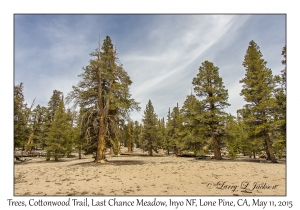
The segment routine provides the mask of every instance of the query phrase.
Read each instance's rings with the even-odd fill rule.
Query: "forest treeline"
[[[235,158],[239,153],[255,156],[264,152],[269,160],[273,162],[285,155],[286,149],[286,46],[281,51],[283,68],[279,75],[272,75],[272,70],[268,68],[259,47],[254,41],[250,41],[242,64],[245,69],[245,77],[241,79],[242,89],[240,94],[244,97],[245,105],[237,111],[237,117],[225,112],[225,110],[229,105],[228,100],[229,95],[219,74],[219,68],[209,61],[204,61],[200,66],[197,73],[191,82],[194,88],[194,93],[187,95],[182,107],[176,106],[167,110],[167,118],[158,119],[150,99],[144,111],[142,122],[130,120],[130,112],[141,109],[138,102],[133,99],[129,91],[132,81],[117,57],[116,48],[108,35],[100,47],[100,41],[97,49],[91,53],[92,58],[79,76],[80,80],[65,97],[61,91],[54,90],[47,106],[34,106],[34,102],[30,105],[26,104],[23,92],[24,88],[23,83],[14,86],[14,147],[30,153],[33,148],[45,149],[47,161],[51,158],[57,160],[61,157],[70,156],[73,149],[78,149],[80,159],[82,154],[95,154],[95,162],[105,162],[106,149],[110,148],[111,153],[119,154],[121,144],[128,147],[128,152],[132,151],[134,147],[140,148],[152,155],[162,149],[168,154],[173,153],[177,155],[191,153],[197,156],[213,153],[214,159],[222,159],[222,152],[226,152],[231,158]],[[74,108],[65,108],[69,105]]]

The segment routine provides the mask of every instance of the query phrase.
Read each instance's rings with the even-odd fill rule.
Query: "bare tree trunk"
[[[81,156],[82,150],[82,146],[80,144],[78,148],[79,159],[83,158]]]
[[[95,162],[98,163],[103,163],[103,162],[105,159],[106,141],[105,140],[106,129],[103,118],[103,114],[100,114],[100,118],[99,133],[99,137],[98,141],[96,157]]]
[[[29,146],[34,144],[34,139],[33,139],[35,132],[35,128],[30,135],[30,136],[27,143],[25,148],[25,152],[28,152],[29,149],[29,154],[33,153],[32,152],[32,150],[33,146]]]
[[[128,152],[131,152],[132,151],[131,146],[130,132],[130,125],[128,122],[128,137],[127,142]]]
[[[129,140],[128,143],[128,152],[131,152],[131,144]]]
[[[149,156],[153,156],[153,147],[154,146],[150,145],[149,152]]]
[[[95,162],[98,163],[103,163],[105,159],[106,142],[105,139],[106,129],[104,111],[102,95],[102,86],[101,73],[101,69],[99,69],[97,74],[98,78],[98,103],[99,121],[99,132],[97,148]],[[99,52],[99,58],[97,59],[100,59],[100,54]]]
[[[221,160],[222,158],[220,150],[220,148],[218,136],[214,135],[213,137],[214,143],[214,158],[217,160]]]
[[[265,142],[267,147],[266,148],[266,152],[268,156],[268,159],[270,159],[272,163],[277,163],[275,156],[273,152],[272,146],[270,140],[269,136],[267,133],[265,137]]]

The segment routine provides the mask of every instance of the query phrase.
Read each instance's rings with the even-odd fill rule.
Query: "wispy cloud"
[[[23,15],[15,18],[15,83],[24,82],[25,86],[25,98],[30,102],[35,96],[39,104],[46,105],[51,96],[54,89],[62,90],[65,96],[80,79],[76,76],[82,72],[81,68],[88,64],[90,58],[89,53],[96,49],[99,34],[102,42],[107,34],[112,38],[113,43],[117,43],[118,57],[133,81],[131,88],[132,97],[141,103],[142,113],[133,113],[132,118],[139,121],[149,99],[152,101],[156,112],[160,118],[165,117],[169,108],[173,108],[178,102],[180,107],[193,87],[191,81],[196,75],[202,62],[209,60],[219,67],[221,76],[225,86],[229,91],[229,102],[233,105],[227,110],[233,113],[244,104],[243,99],[239,95],[241,85],[237,82],[244,76],[244,70],[242,66],[242,61],[250,39],[257,39],[270,66],[278,72],[281,68],[280,57],[281,50],[285,42],[284,17],[279,15],[272,17],[267,16],[239,15],[106,15],[61,15],[31,16]]]

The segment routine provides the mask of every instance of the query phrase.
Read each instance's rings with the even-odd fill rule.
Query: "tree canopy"
[[[97,50],[91,54],[95,59],[90,60],[90,64],[83,68],[83,73],[79,75],[82,79],[77,86],[73,86],[73,91],[69,93],[68,97],[69,101],[74,100],[75,104],[79,104],[85,111],[85,113],[82,120],[88,121],[93,120],[93,127],[90,129],[94,129],[97,134],[97,145],[95,162],[102,162],[105,160],[106,142],[111,137],[108,127],[112,128],[117,127],[120,119],[129,120],[129,112],[133,110],[139,110],[138,103],[130,97],[129,88],[132,82],[121,64],[119,64],[116,54],[116,49],[113,45],[109,36],[107,36],[104,41],[100,51],[100,42]]]
[[[82,150],[86,154],[94,154],[95,162],[100,163],[106,162],[106,151],[110,148],[110,154],[119,155],[121,146],[128,146],[128,152],[132,152],[136,146],[147,151],[151,156],[160,149],[164,149],[167,155],[172,154],[181,155],[185,153],[192,153],[197,156],[202,155],[212,154],[215,159],[222,160],[222,153],[228,153],[230,158],[235,158],[240,152],[255,157],[263,151],[267,154],[268,159],[275,163],[277,158],[285,155],[286,145],[286,70],[286,45],[282,49],[281,54],[284,58],[281,62],[284,66],[279,75],[273,76],[272,70],[268,68],[259,47],[254,41],[250,41],[242,64],[245,70],[245,76],[239,81],[242,85],[241,95],[245,101],[245,105],[238,110],[236,118],[225,111],[230,105],[228,102],[229,94],[223,83],[223,79],[219,74],[219,68],[209,61],[202,62],[192,81],[194,91],[187,95],[181,108],[178,104],[169,109],[165,118],[158,118],[150,98],[143,113],[141,122],[131,120],[130,113],[135,110],[140,110],[139,104],[130,94],[131,79],[117,57],[117,50],[109,36],[106,36],[101,47],[99,39],[98,48],[90,54],[92,57],[79,76],[80,80],[66,98],[68,104],[74,105],[74,109],[67,108],[64,103],[63,91],[54,90],[47,106],[34,105],[34,100],[30,107],[25,102],[23,91],[23,83],[14,86],[14,146],[30,153],[33,148],[41,148],[46,150],[46,161],[53,157],[56,161],[61,157],[71,155],[72,149],[77,148],[81,159]]]
[[[243,84],[241,94],[244,98],[247,103],[245,107],[248,111],[247,115],[244,119],[247,125],[251,130],[250,135],[253,140],[259,140],[264,143],[265,149],[269,159],[273,162],[276,162],[272,145],[272,140],[270,134],[274,128],[275,124],[274,118],[274,114],[276,106],[276,101],[273,95],[275,88],[276,84],[271,69],[266,67],[267,62],[263,58],[263,56],[258,45],[252,40],[250,42],[244,58],[243,65],[246,71],[245,77],[239,82]]]

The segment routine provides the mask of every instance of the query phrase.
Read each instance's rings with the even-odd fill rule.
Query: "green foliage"
[[[27,148],[29,149],[33,147],[38,147],[43,148],[45,145],[45,125],[47,121],[47,115],[48,111],[46,107],[42,107],[39,105],[38,104],[34,110],[32,111],[28,121],[28,125],[31,131],[31,133],[28,141],[26,145]]]
[[[118,130],[121,121],[130,121],[129,112],[135,110],[139,110],[138,102],[131,98],[129,91],[129,87],[132,83],[130,78],[119,62],[116,53],[116,49],[113,45],[109,36],[107,36],[104,41],[100,51],[100,42],[98,49],[94,52],[90,54],[97,58],[90,60],[90,64],[83,68],[83,73],[79,75],[82,79],[77,86],[73,86],[73,91],[70,92],[67,98],[68,101],[73,101],[75,105],[80,105],[84,111],[81,120],[85,126],[82,126],[83,132],[87,134],[87,138],[89,142],[89,152],[97,151],[99,160],[105,158],[105,149],[106,145],[113,145],[117,138]]]
[[[251,110],[249,110],[246,105],[246,107],[237,111],[238,115],[237,124],[238,122],[239,128],[239,133],[237,137],[240,143],[239,150],[245,155],[253,155],[258,153],[263,150],[265,146],[264,145],[262,141],[257,137],[252,135],[252,128],[247,125],[249,118],[251,118]]]
[[[248,149],[249,144],[244,144],[247,139],[247,137],[244,125],[241,119],[236,120],[232,117],[230,117],[226,124],[226,137],[225,142],[227,150],[229,154],[229,157],[233,159],[237,157],[238,153],[248,151],[249,147]]]
[[[200,102],[201,110],[197,115],[197,119],[201,124],[203,132],[204,137],[208,139],[212,139],[212,143],[214,148],[214,154],[216,159],[221,159],[221,155],[220,151],[222,144],[222,136],[224,135],[224,131],[225,123],[228,117],[227,113],[222,111],[230,105],[227,101],[229,96],[228,97],[228,92],[225,88],[223,84],[222,79],[219,75],[219,68],[215,66],[212,62],[204,61],[199,68],[199,72],[193,80],[192,83],[194,86],[194,91],[196,92],[196,96],[200,97]]]
[[[221,159],[221,149],[226,148],[231,158],[236,158],[238,153],[242,153],[246,155],[257,154],[263,150],[267,152],[269,158],[275,163],[274,153],[278,158],[284,156],[286,148],[286,45],[282,50],[284,68],[279,75],[273,76],[271,69],[267,68],[259,47],[254,41],[250,42],[244,58],[243,65],[246,72],[244,78],[240,80],[243,89],[240,94],[244,97],[246,104],[243,108],[237,111],[238,117],[235,119],[223,110],[231,105],[228,102],[228,94],[219,75],[219,68],[209,61],[204,61],[192,83],[194,87],[195,95],[191,94],[187,96],[183,105],[180,110],[178,104],[171,110],[169,109],[166,123],[164,118],[158,119],[150,99],[146,107],[141,125],[138,121],[132,122],[129,115],[132,110],[140,110],[139,104],[131,96],[129,89],[132,82],[129,76],[116,56],[116,48],[112,43],[111,39],[107,36],[104,41],[102,47],[90,54],[94,57],[83,70],[80,81],[68,95],[67,100],[79,106],[80,110],[78,114],[69,109],[65,110],[62,91],[54,90],[47,107],[36,106],[33,110],[27,106],[24,99],[22,83],[14,86],[14,146],[26,149],[31,149],[35,146],[45,148],[48,154],[47,159],[51,156],[56,160],[65,155],[69,156],[74,146],[88,154],[96,153],[105,153],[106,147],[111,147],[115,154],[119,154],[120,142],[132,149],[134,144],[139,147],[149,151],[149,155],[153,155],[152,150],[156,151],[161,148],[166,149],[168,153],[192,152],[196,155],[206,155],[212,148],[216,159]]]
[[[68,113],[66,113],[64,106],[63,100],[62,99],[58,105],[58,107],[54,113],[52,120],[50,124],[50,128],[48,134],[48,138],[46,144],[47,145],[45,149],[50,156],[54,157],[57,162],[58,158],[63,156],[66,154],[70,153],[71,150],[73,145],[72,132],[72,124],[71,124],[69,119],[70,117]]]
[[[122,134],[123,132],[122,139],[123,137],[125,147],[129,147],[128,152],[132,152],[133,148],[134,141],[133,136],[133,122],[131,121],[127,123],[128,124],[123,125],[122,130]]]
[[[286,140],[284,139],[276,139],[278,140],[274,141],[273,146],[272,144],[274,151],[275,155],[280,159],[280,158],[285,157],[286,153]]]
[[[133,137],[133,142],[135,142],[137,148],[140,148],[141,146],[141,137],[142,125],[140,125],[138,121],[134,121],[133,128],[132,139]]]
[[[146,105],[146,109],[145,109],[142,121],[143,121],[143,130],[141,140],[142,138],[142,147],[146,148],[149,152],[150,157],[151,156],[153,155],[153,151],[151,150],[155,149],[156,150],[160,143],[159,144],[158,137],[158,121],[157,116],[155,113],[154,108],[151,101],[149,100],[148,104]]]
[[[274,123],[278,129],[276,130],[272,133],[272,137],[274,138],[273,149],[274,147],[274,153],[279,157],[280,157],[284,156],[286,148],[286,46],[284,46],[282,52],[283,58],[282,63],[284,66],[284,68],[281,72],[281,74],[275,77],[277,83],[277,87],[275,90],[275,97],[277,105],[275,109],[274,117],[275,121]]]
[[[55,112],[58,108],[62,98],[63,93],[61,91],[55,90],[54,90],[52,95],[48,103],[48,117],[49,121],[53,121],[54,116]]]
[[[172,147],[172,141],[173,131],[171,115],[170,109],[169,107],[168,114],[166,125],[166,136],[164,144],[165,149],[167,150],[167,154],[169,155],[171,147]]]
[[[203,150],[208,143],[206,142],[204,137],[203,135],[204,131],[202,126],[201,125],[201,120],[200,122],[198,118],[201,113],[202,113],[202,109],[200,103],[200,102],[195,96],[191,94],[192,95],[188,95],[180,111],[180,119],[181,123],[179,127],[179,135],[178,146],[181,150],[185,151],[193,151],[195,155],[205,155],[207,150]]]
[[[14,146],[17,147],[21,147],[24,149],[26,143],[29,137],[30,133],[30,129],[28,125],[28,120],[30,112],[30,108],[28,108],[24,98],[23,91],[23,83],[18,84],[20,85],[15,85],[14,88]]]
[[[272,162],[275,162],[275,159],[273,155],[272,142],[270,138],[270,133],[272,133],[277,129],[277,125],[274,119],[275,112],[277,105],[276,100],[273,96],[276,84],[276,81],[272,74],[272,70],[266,67],[267,62],[262,58],[262,54],[258,45],[254,41],[250,41],[246,54],[244,58],[243,66],[245,67],[246,73],[244,78],[239,83],[243,83],[242,88],[241,95],[243,95],[246,102],[245,108],[248,110],[248,114],[246,118],[244,118],[246,125],[251,129],[249,133],[251,138],[257,143],[264,144],[266,148],[267,153]]]
[[[169,139],[168,137],[169,142],[168,142],[170,150],[172,148],[174,149],[174,153],[179,153],[178,149],[179,150],[180,149],[179,144],[179,134],[181,125],[180,112],[178,105],[177,103],[177,106],[175,106],[170,114],[170,118],[168,121],[168,133]]]
[[[165,146],[167,135],[166,137],[167,133],[166,126],[164,119],[164,118],[160,119],[158,121],[158,139],[159,137],[158,142],[159,142],[158,146],[161,148],[164,148]]]

